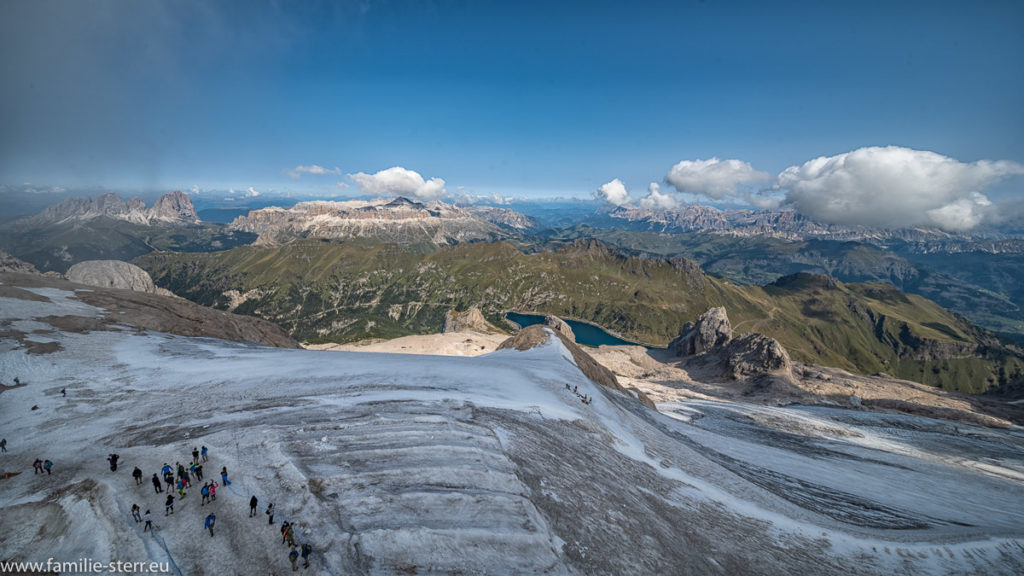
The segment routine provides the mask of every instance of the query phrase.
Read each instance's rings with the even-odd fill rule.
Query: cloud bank
[[[776,187],[786,191],[785,203],[813,219],[845,225],[862,225],[895,228],[918,226],[933,226],[954,232],[970,230],[982,222],[986,214],[994,208],[991,201],[980,191],[1011,176],[1024,174],[1024,166],[1015,162],[984,160],[967,164],[937,153],[894,146],[862,148],[836,156],[815,158],[799,166],[791,166],[778,175]]]
[[[772,176],[768,173],[755,170],[751,164],[735,159],[721,160],[714,157],[708,160],[685,160],[674,165],[666,176],[665,181],[680,192],[704,196],[716,201],[736,199],[742,195],[741,189],[772,182]]]
[[[301,178],[302,174],[321,175],[331,174],[340,176],[343,172],[339,168],[327,169],[316,164],[308,166],[298,166],[291,170],[287,171],[287,175],[293,180],[297,180]]]
[[[633,205],[635,199],[631,197],[623,182],[617,178],[600,186],[594,193],[594,197],[616,206],[626,206]],[[662,193],[659,184],[651,182],[648,188],[648,195],[635,201],[635,205],[641,208],[659,210],[671,209],[678,206],[678,201],[672,193]]]
[[[358,173],[349,175],[364,194],[380,195],[410,196],[425,200],[437,200],[446,194],[445,181],[440,178],[432,178],[426,182],[418,172],[395,166],[374,174]]]

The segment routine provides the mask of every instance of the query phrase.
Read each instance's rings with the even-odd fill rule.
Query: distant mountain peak
[[[103,217],[144,225],[194,223],[200,222],[191,200],[185,193],[176,190],[161,196],[154,204],[152,208],[147,208],[144,202],[138,198],[126,200],[116,193],[106,193],[93,198],[87,197],[70,198],[47,208],[43,212],[26,218],[31,224],[57,224],[76,220],[83,221]]]

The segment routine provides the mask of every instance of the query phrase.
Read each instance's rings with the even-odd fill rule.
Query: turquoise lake
[[[565,320],[575,333],[577,344],[595,347],[602,345],[639,345],[619,338],[594,325],[571,320]],[[541,315],[510,312],[504,317],[522,327],[544,323],[545,316]]]

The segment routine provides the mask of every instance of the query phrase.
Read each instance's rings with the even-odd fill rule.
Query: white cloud
[[[630,198],[623,182],[616,178],[611,181],[600,186],[594,194],[595,198],[607,201],[609,203],[616,206],[622,206],[630,203],[632,199]]]
[[[844,154],[813,159],[800,166],[791,166],[780,174],[777,181],[777,188],[787,190],[786,203],[812,218],[832,223],[903,228],[913,226],[935,226],[951,231],[965,231],[973,228],[983,221],[985,214],[993,208],[982,190],[1004,179],[1024,173],[1024,166],[1010,161],[982,161],[966,163],[933,152],[890,146],[861,148]]]
[[[432,178],[426,182],[418,172],[399,167],[394,167],[372,174],[358,173],[349,175],[363,193],[370,194],[406,196],[413,196],[425,200],[434,200],[446,195],[445,182],[442,178]]]
[[[251,187],[248,187],[244,195],[247,197],[258,197],[261,193],[253,188],[255,187],[249,186]]]
[[[341,176],[342,172],[339,168],[327,169],[318,165],[302,166],[301,165],[291,170],[287,171],[287,175],[292,179],[300,179],[303,173],[314,175],[325,175],[329,174]]]
[[[662,193],[659,184],[652,182],[648,186],[649,195],[637,201],[640,207],[655,210],[666,210],[678,207],[678,202],[674,195],[670,193]]]
[[[722,160],[714,157],[708,160],[685,160],[674,165],[664,179],[680,192],[704,196],[714,200],[733,199],[741,195],[740,189],[770,182],[772,178],[770,174],[755,170],[749,163],[734,159]]]

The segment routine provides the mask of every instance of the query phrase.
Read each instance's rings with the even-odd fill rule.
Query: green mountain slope
[[[503,313],[510,310],[547,313],[594,322],[635,341],[663,347],[677,335],[682,325],[714,306],[725,306],[737,332],[762,332],[783,342],[795,360],[871,373],[879,371],[948,388],[979,392],[1024,372],[1024,364],[1014,352],[1002,346],[993,335],[923,298],[904,294],[885,284],[842,284],[819,275],[788,276],[766,287],[742,286],[707,275],[689,259],[628,258],[595,241],[576,241],[557,250],[525,254],[505,243],[459,244],[423,256],[386,245],[368,247],[302,239],[280,247],[245,246],[224,252],[197,254],[152,253],[136,260],[160,285],[199,303],[262,317],[283,325],[300,341],[343,341],[438,331],[447,310],[478,306],[489,320],[500,324]]]

